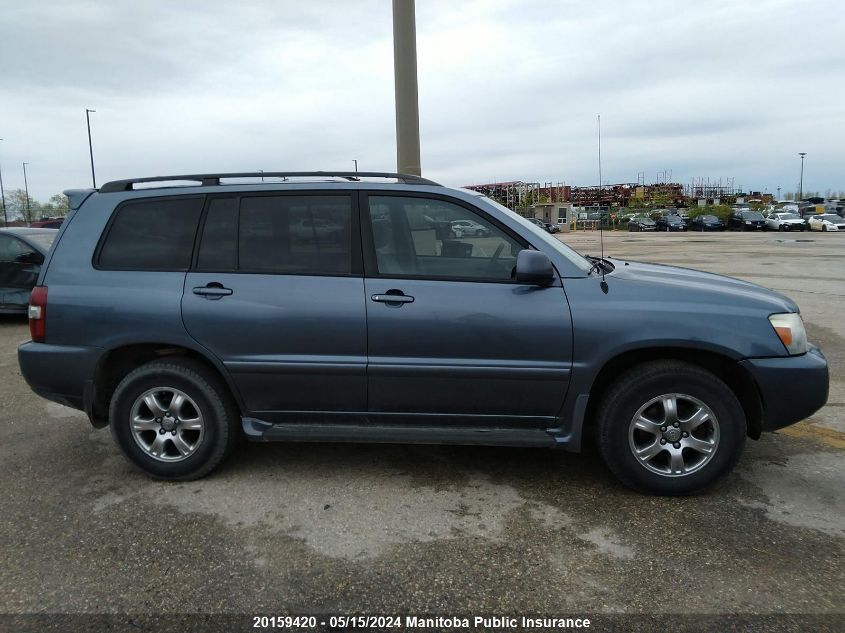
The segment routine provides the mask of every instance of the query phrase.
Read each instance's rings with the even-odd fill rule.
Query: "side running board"
[[[325,442],[393,443],[402,444],[443,444],[542,447],[553,447],[559,445],[560,429],[481,427],[407,426],[391,425],[333,424],[311,423],[270,423],[252,418],[243,418],[243,428],[248,439],[252,441]]]

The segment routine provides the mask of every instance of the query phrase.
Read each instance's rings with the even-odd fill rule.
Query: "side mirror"
[[[540,251],[525,249],[520,251],[517,256],[515,277],[516,281],[530,283],[537,285],[546,285],[551,284],[554,280],[554,270],[551,262],[548,256]]]

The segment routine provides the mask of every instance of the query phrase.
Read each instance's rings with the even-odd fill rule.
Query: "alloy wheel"
[[[692,396],[678,393],[667,393],[651,399],[640,407],[631,420],[628,433],[630,450],[641,466],[652,472],[669,477],[683,477],[699,471],[714,457],[719,445],[719,423],[714,413],[704,402]]]
[[[130,421],[132,436],[139,447],[149,456],[159,461],[172,462],[182,461],[192,455],[201,443],[204,436],[204,422],[202,413],[196,403],[186,393],[171,387],[156,387],[141,394],[134,402],[130,410]]]

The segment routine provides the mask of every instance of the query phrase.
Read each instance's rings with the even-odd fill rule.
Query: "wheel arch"
[[[589,392],[589,398],[584,418],[584,424],[588,431],[584,434],[588,436],[595,427],[595,418],[605,392],[622,373],[637,365],[654,360],[675,360],[689,363],[706,369],[722,379],[736,396],[744,411],[747,424],[747,435],[753,439],[757,439],[761,436],[764,414],[762,400],[758,389],[752,377],[745,368],[729,357],[712,351],[698,349],[665,347],[649,347],[625,351],[609,359],[596,374]]]
[[[190,358],[201,363],[217,374],[227,387],[240,413],[244,414],[245,409],[240,395],[228,373],[218,361],[197,350],[183,346],[163,343],[135,343],[125,345],[108,350],[100,357],[92,380],[85,396],[85,410],[94,426],[100,428],[108,425],[108,411],[112,395],[123,378],[134,369],[145,363],[167,357],[177,357]]]

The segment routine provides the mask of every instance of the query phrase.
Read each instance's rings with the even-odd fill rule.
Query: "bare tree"
[[[41,207],[42,214],[52,217],[61,217],[66,216],[69,211],[69,202],[67,197],[63,194],[55,194],[50,197],[49,201]]]
[[[10,219],[22,219],[26,222],[29,223],[40,216],[41,208],[41,204],[34,200],[30,195],[28,198],[26,192],[22,189],[17,189],[10,192],[6,193],[6,205],[8,213]]]

